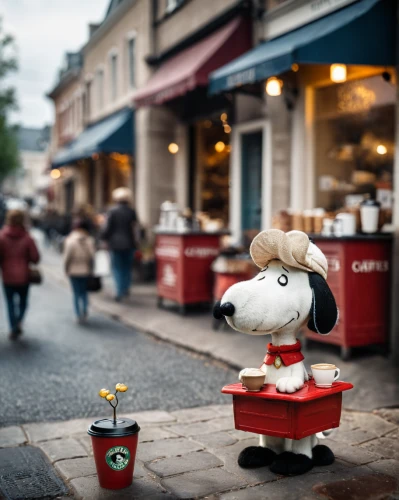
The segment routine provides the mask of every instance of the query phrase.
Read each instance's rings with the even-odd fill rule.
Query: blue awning
[[[76,162],[78,160],[90,157],[95,153],[109,153],[116,152],[122,154],[134,155],[134,122],[133,111],[130,109],[124,109],[90,126],[86,129],[73,141],[67,146],[57,152],[52,161],[52,168],[56,168]]]
[[[290,70],[293,63],[314,64],[327,64],[338,63],[359,65],[395,66],[396,0],[360,0],[359,1],[275,39],[265,42],[210,74],[210,93],[213,94],[247,84],[258,82]]]

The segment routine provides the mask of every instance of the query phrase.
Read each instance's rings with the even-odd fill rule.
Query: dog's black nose
[[[225,316],[229,316],[229,317],[233,316],[234,312],[235,312],[235,308],[233,304],[229,302],[226,302],[220,306],[220,310],[223,315]]]

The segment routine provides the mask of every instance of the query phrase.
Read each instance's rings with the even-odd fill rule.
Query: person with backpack
[[[29,234],[25,227],[25,213],[20,210],[10,210],[6,215],[6,223],[4,227],[0,232],[0,266],[2,273],[2,278],[5,298],[7,306],[10,328],[10,339],[15,340],[23,333],[22,324],[28,305],[28,294],[32,271],[30,267],[31,264],[36,264],[40,261],[40,256],[36,245],[33,239]]]
[[[65,241],[64,252],[64,269],[70,280],[73,293],[73,301],[78,324],[82,324],[86,322],[88,315],[88,282],[93,270],[95,251],[95,244],[94,240],[89,233],[90,228],[86,220],[82,219],[77,219],[74,223],[72,232],[68,236]]]

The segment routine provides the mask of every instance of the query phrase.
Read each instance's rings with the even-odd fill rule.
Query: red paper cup
[[[138,424],[133,420],[126,418],[120,418],[115,422],[111,419],[104,419],[95,421],[88,430],[88,433],[91,437],[98,478],[101,487],[114,490],[125,488],[132,485],[135,459],[137,449],[139,428]]]

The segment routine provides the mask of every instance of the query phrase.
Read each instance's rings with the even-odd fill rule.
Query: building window
[[[97,86],[96,84],[97,90],[97,106],[98,110],[102,110],[104,103],[104,73],[103,69],[98,69],[97,72],[96,76],[96,80]]]
[[[111,69],[111,100],[115,100],[117,96],[117,86],[118,82],[117,77],[117,65],[118,59],[116,54],[112,54],[111,57],[110,63]]]
[[[131,88],[135,88],[135,38],[132,38],[128,40],[128,62],[129,80],[129,84]]]

